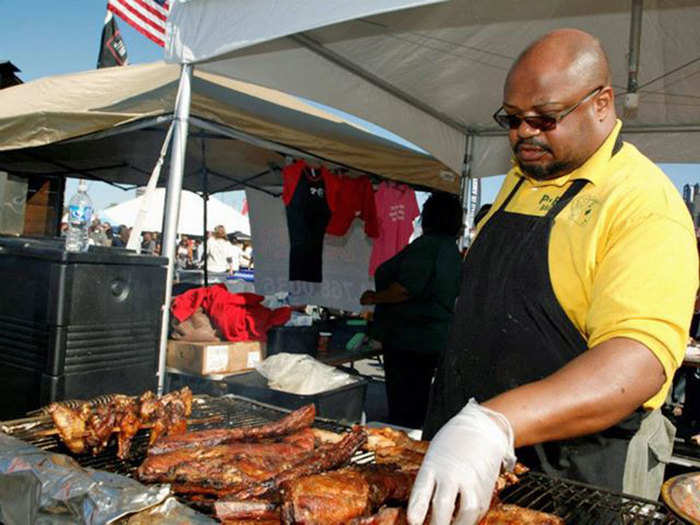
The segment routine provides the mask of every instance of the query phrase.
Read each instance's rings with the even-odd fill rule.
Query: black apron
[[[323,177],[319,169],[316,177],[311,168],[305,167],[302,171],[296,188],[292,198],[286,209],[286,214],[290,243],[289,266],[289,281],[322,282],[322,254],[325,231],[331,216],[331,211],[327,203],[326,190]]]
[[[575,180],[544,217],[507,212],[506,208],[522,184],[522,178],[484,227],[469,251],[463,267],[463,279],[447,347],[438,368],[424,429],[424,439],[429,439],[473,397],[482,402],[511,389],[549,376],[586,350],[588,345],[559,304],[551,283],[548,260],[550,233],[556,217],[586,184],[586,180]],[[574,439],[519,449],[516,455],[529,467],[556,475],[621,491],[628,442],[639,428],[643,412],[638,411],[615,427],[601,433]]]

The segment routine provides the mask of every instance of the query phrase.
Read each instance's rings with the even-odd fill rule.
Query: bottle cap
[[[80,179],[79,181],[79,185],[78,187],[79,191],[86,191],[87,189],[87,184],[85,180],[84,179]]]

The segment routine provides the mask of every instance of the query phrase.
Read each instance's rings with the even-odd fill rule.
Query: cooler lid
[[[87,252],[66,252],[65,247],[65,240],[61,238],[37,238],[0,236],[0,255],[10,255],[42,259],[66,263],[93,264],[143,265],[152,266],[167,266],[167,258],[158,256],[146,255],[138,255],[133,251],[122,248],[99,246],[90,246]]]

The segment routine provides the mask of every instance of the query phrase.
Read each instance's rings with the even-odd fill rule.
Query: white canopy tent
[[[526,4],[513,0],[452,0],[423,7],[365,17],[332,25],[328,17],[338,2],[314,1],[274,3],[221,0],[193,0],[174,2],[168,25],[165,59],[302,96],[361,117],[410,140],[459,173],[463,168],[465,153],[469,153],[471,176],[476,177],[505,173],[511,153],[501,131],[490,118],[500,105],[504,75],[524,45],[550,30],[563,27],[577,27],[598,36],[609,55],[619,111],[623,115],[624,94],[635,91],[639,98],[637,115],[624,118],[623,136],[657,162],[700,162],[698,142],[700,127],[700,0],[543,0]],[[293,11],[289,4],[304,4],[305,11]],[[469,137],[472,145],[464,152]]]
[[[259,0],[175,0],[167,23],[166,61],[182,64],[180,88],[183,96],[178,107],[173,159],[168,190],[174,196],[181,186],[182,160],[176,156],[185,149],[189,111],[189,91],[193,68],[282,90],[348,112],[383,127],[415,143],[463,177],[463,197],[470,193],[467,217],[470,223],[477,197],[472,189],[472,178],[505,173],[511,153],[503,133],[491,122],[490,115],[500,106],[502,85],[508,69],[525,44],[550,30],[562,27],[576,27],[597,35],[608,50],[620,114],[627,113],[622,138],[636,144],[655,162],[700,162],[700,150],[697,146],[700,127],[700,30],[700,0],[634,0],[543,0],[526,4],[515,0],[450,0],[405,10],[422,2],[397,1]],[[171,253],[175,245],[164,244],[165,253]]]
[[[207,231],[212,231],[218,225],[222,225],[228,233],[240,232],[250,236],[250,226],[248,218],[232,207],[211,196],[207,203]],[[177,233],[201,236],[204,231],[204,199],[195,193],[188,191],[183,191],[181,197],[180,211],[177,229]],[[144,194],[128,201],[106,208],[101,215],[113,224],[133,226],[144,199]],[[164,214],[165,200],[165,188],[156,188],[151,198],[142,229],[144,231],[161,231]]]

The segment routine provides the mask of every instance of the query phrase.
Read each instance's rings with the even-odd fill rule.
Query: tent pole
[[[203,251],[204,263],[203,267],[204,271],[204,287],[209,286],[208,279],[208,258],[207,254],[208,242],[208,202],[209,198],[208,179],[208,171],[204,160],[205,148],[204,140],[202,138],[202,155],[203,163],[202,167],[203,175],[203,187],[204,191],[203,196],[204,201],[203,212]]]
[[[159,345],[158,368],[158,394],[162,396],[165,384],[167,347],[170,317],[170,306],[172,295],[177,230],[187,143],[188,125],[191,97],[191,83],[193,66],[189,64],[183,64],[181,70],[178,101],[175,110],[174,128],[170,167],[166,194],[165,213],[161,255],[167,257],[167,266],[164,304],[162,310],[161,331]]]
[[[471,172],[474,143],[474,136],[470,134],[466,136],[465,151],[461,181],[460,198],[464,212],[463,219],[463,233],[460,240],[460,251],[468,248],[471,243],[471,238],[470,234],[473,223],[475,211],[474,207],[476,204],[472,198],[474,182],[471,176]]]

